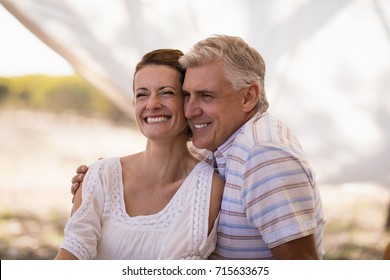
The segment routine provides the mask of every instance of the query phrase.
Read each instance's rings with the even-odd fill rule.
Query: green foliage
[[[6,78],[0,76],[0,107],[9,107],[21,109],[28,109],[50,111],[57,113],[69,112],[70,111],[81,115],[93,117],[104,117],[116,121],[121,121],[128,120],[128,117],[113,105],[102,93],[92,86],[79,76],[56,76],[34,75]]]

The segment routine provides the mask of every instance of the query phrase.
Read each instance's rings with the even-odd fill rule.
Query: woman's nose
[[[161,104],[159,98],[157,96],[151,95],[150,96],[147,103],[146,108],[146,109],[150,110],[154,110],[160,108],[161,108]]]

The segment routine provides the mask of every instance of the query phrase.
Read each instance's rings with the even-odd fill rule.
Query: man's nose
[[[185,101],[184,106],[184,110],[185,116],[188,120],[189,119],[193,117],[198,116],[200,115],[202,111],[197,101],[193,98],[187,98]]]

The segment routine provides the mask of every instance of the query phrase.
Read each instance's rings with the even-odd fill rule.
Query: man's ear
[[[244,113],[248,113],[252,111],[257,105],[259,101],[260,95],[260,88],[258,84],[254,82],[253,82],[246,88],[242,90],[245,90],[243,95],[242,102],[242,110]]]

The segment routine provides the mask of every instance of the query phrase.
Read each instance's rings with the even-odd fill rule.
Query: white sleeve
[[[102,170],[104,166],[104,161],[99,161],[90,167],[83,182],[82,191],[82,203],[79,208],[68,221],[65,227],[64,233],[65,233],[64,241],[60,248],[65,249],[74,255],[79,259],[94,259],[97,253],[97,243],[100,239],[101,235],[101,223],[104,204],[104,196],[102,174]]]

